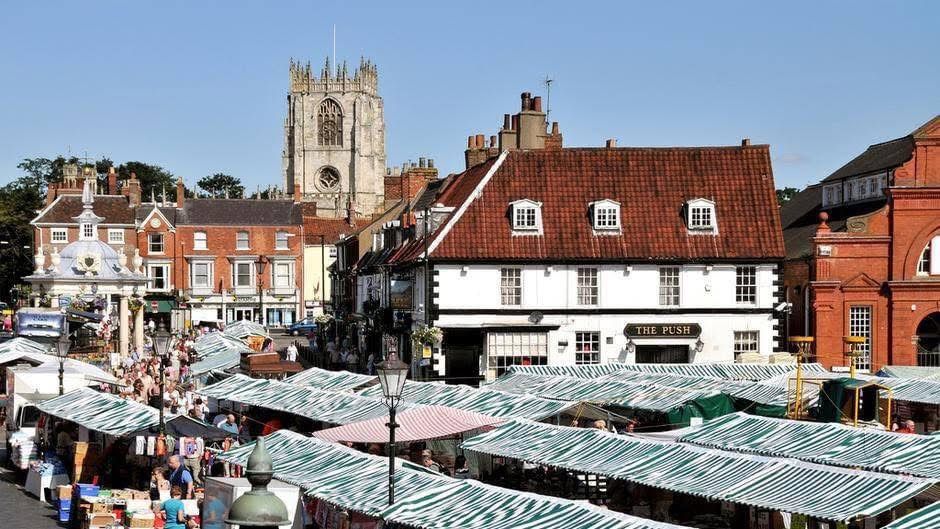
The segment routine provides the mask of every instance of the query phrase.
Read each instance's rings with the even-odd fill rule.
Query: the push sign
[[[646,323],[642,324],[627,324],[624,329],[624,335],[629,338],[695,338],[701,335],[701,328],[699,324],[693,323],[677,323],[649,324]]]

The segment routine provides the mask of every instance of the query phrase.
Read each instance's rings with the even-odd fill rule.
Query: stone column
[[[144,307],[142,307],[135,313],[134,324],[134,347],[137,349],[138,353],[143,353],[144,339]]]
[[[128,297],[126,295],[122,294],[119,301],[119,311],[118,322],[117,322],[119,330],[119,353],[121,358],[125,358],[129,352],[129,326],[130,322],[129,315]]]

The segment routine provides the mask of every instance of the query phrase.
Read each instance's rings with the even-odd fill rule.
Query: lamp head
[[[376,368],[380,384],[385,398],[389,403],[394,404],[401,398],[406,380],[409,366],[400,360],[396,352],[391,352],[384,361],[377,364]]]

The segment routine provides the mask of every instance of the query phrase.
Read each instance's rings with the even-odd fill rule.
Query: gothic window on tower
[[[320,104],[317,115],[318,121],[318,134],[319,144],[325,146],[342,146],[343,135],[342,124],[342,111],[338,103],[334,100],[330,99],[326,99]]]
[[[340,179],[338,172],[334,169],[330,167],[325,167],[320,172],[318,179],[318,184],[321,189],[325,191],[330,191],[335,190],[338,186]]]

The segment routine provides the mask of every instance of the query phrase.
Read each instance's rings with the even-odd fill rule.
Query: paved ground
[[[25,477],[18,477],[16,473],[4,465],[0,465],[0,526],[4,529],[59,529],[63,527],[57,520],[57,513],[50,505],[42,503],[36,498],[26,493],[21,485]],[[5,445],[5,431],[0,429],[0,457],[6,462]]]

